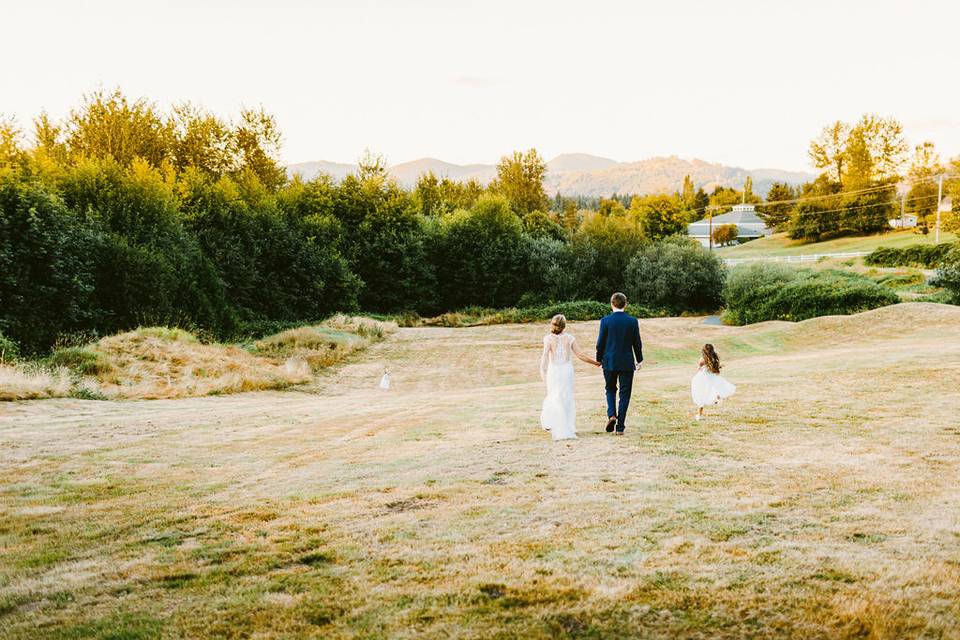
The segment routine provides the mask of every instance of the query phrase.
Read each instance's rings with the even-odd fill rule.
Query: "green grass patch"
[[[97,376],[109,373],[113,368],[102,353],[86,347],[75,346],[56,349],[47,357],[45,363],[51,367],[65,367],[79,375],[86,376]]]
[[[742,258],[768,256],[782,256],[812,254],[871,252],[881,247],[902,248],[918,245],[932,246],[935,239],[931,236],[923,236],[911,230],[902,230],[867,236],[849,236],[813,243],[790,239],[787,233],[779,233],[739,245],[716,249],[716,253],[724,258]],[[942,242],[956,242],[956,235],[945,232],[941,234]]]

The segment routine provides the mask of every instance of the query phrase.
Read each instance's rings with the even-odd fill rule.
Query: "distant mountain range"
[[[588,154],[575,153],[559,155],[548,162],[548,171],[545,181],[546,192],[552,196],[558,192],[566,196],[608,196],[614,193],[627,194],[669,193],[681,189],[684,175],[690,175],[696,186],[710,191],[717,185],[740,189],[747,175],[753,177],[754,193],[765,195],[773,182],[802,183],[815,179],[815,174],[774,169],[746,169],[698,160],[685,160],[675,156],[654,158],[633,162],[621,162]],[[420,175],[431,171],[437,176],[459,181],[477,180],[483,184],[489,183],[496,175],[496,165],[484,164],[457,165],[430,157],[390,166],[389,173],[402,185],[409,188],[414,186]],[[357,170],[356,165],[321,161],[290,164],[287,169],[289,175],[299,174],[305,179],[311,179],[321,173],[327,173],[337,181]]]

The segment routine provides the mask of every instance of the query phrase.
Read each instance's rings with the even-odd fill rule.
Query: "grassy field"
[[[737,327],[709,326],[691,317],[642,322],[650,365],[638,374],[626,437],[601,433],[604,412],[599,372],[578,364],[579,441],[554,444],[537,424],[542,388],[536,373],[543,325],[403,329],[297,390],[149,401],[97,402],[66,398],[0,405],[0,638],[544,638],[960,638],[960,346],[960,307],[908,303],[851,317]],[[688,388],[702,342],[715,343],[738,394],[701,423],[692,422]],[[584,344],[596,338],[596,321],[571,326]],[[391,370],[393,388],[380,392],[375,386],[384,366]]]
[[[881,246],[892,247],[903,247],[915,244],[934,244],[934,234],[922,235],[915,233],[911,230],[903,230],[877,235],[857,237],[844,237],[817,243],[803,243],[792,240],[784,233],[778,233],[768,237],[748,242],[744,244],[716,249],[717,254],[725,258],[745,258],[763,256],[782,256],[808,254],[860,252],[869,252]],[[956,235],[944,231],[941,235],[941,242],[951,242],[956,240]]]

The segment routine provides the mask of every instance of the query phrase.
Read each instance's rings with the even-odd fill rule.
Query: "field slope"
[[[917,244],[934,244],[933,232],[926,236],[920,235],[911,230],[905,230],[876,235],[847,237],[838,238],[817,243],[807,243],[791,240],[786,233],[779,233],[742,244],[715,249],[722,258],[751,258],[763,256],[781,256],[836,253],[869,252],[881,246],[901,248]],[[942,232],[940,242],[954,242],[957,238],[953,233]]]
[[[909,303],[849,317],[739,327],[708,326],[693,318],[647,320],[641,325],[651,365],[639,374],[626,438],[603,434],[602,380],[595,370],[577,365],[581,440],[554,445],[537,426],[542,389],[536,371],[542,327],[530,325],[405,329],[296,391],[149,401],[101,402],[66,399],[0,404],[0,638],[363,637],[417,638],[560,637],[859,638],[960,638],[960,367],[960,307]],[[692,422],[687,387],[704,340],[714,342],[739,393],[700,424]],[[584,345],[596,338],[597,322],[570,327]],[[387,392],[374,388],[384,365],[390,368],[394,386]]]

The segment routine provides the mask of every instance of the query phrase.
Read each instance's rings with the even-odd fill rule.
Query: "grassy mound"
[[[960,307],[954,305],[925,302],[905,302],[850,315],[838,315],[818,317],[796,322],[769,321],[742,327],[736,340],[749,339],[751,335],[762,336],[770,342],[770,350],[781,350],[784,346],[795,347],[815,346],[819,347],[834,346],[855,343],[880,343],[897,339],[903,336],[905,332],[916,332],[916,327],[922,327],[922,331],[934,335],[955,332],[960,325]]]
[[[293,358],[304,362],[314,371],[330,366],[346,358],[351,354],[385,338],[389,334],[397,330],[397,324],[390,322],[381,322],[357,317],[338,315],[320,325],[293,328],[254,342],[251,351],[259,356],[276,360]]]
[[[0,401],[69,396],[104,399],[154,399],[199,396],[284,388],[310,381],[314,372],[330,366],[381,339],[397,327],[393,324],[338,315],[320,325],[291,329],[246,346],[201,343],[193,334],[180,329],[159,327],[144,328],[104,338],[91,344],[57,349],[41,363],[0,365]]]
[[[281,388],[308,381],[310,372],[304,363],[291,360],[278,364],[261,359],[237,347],[201,343],[191,334],[178,329],[144,328],[103,339],[83,351],[85,355],[77,358],[80,372],[92,374],[102,395],[109,398],[169,398]]]

